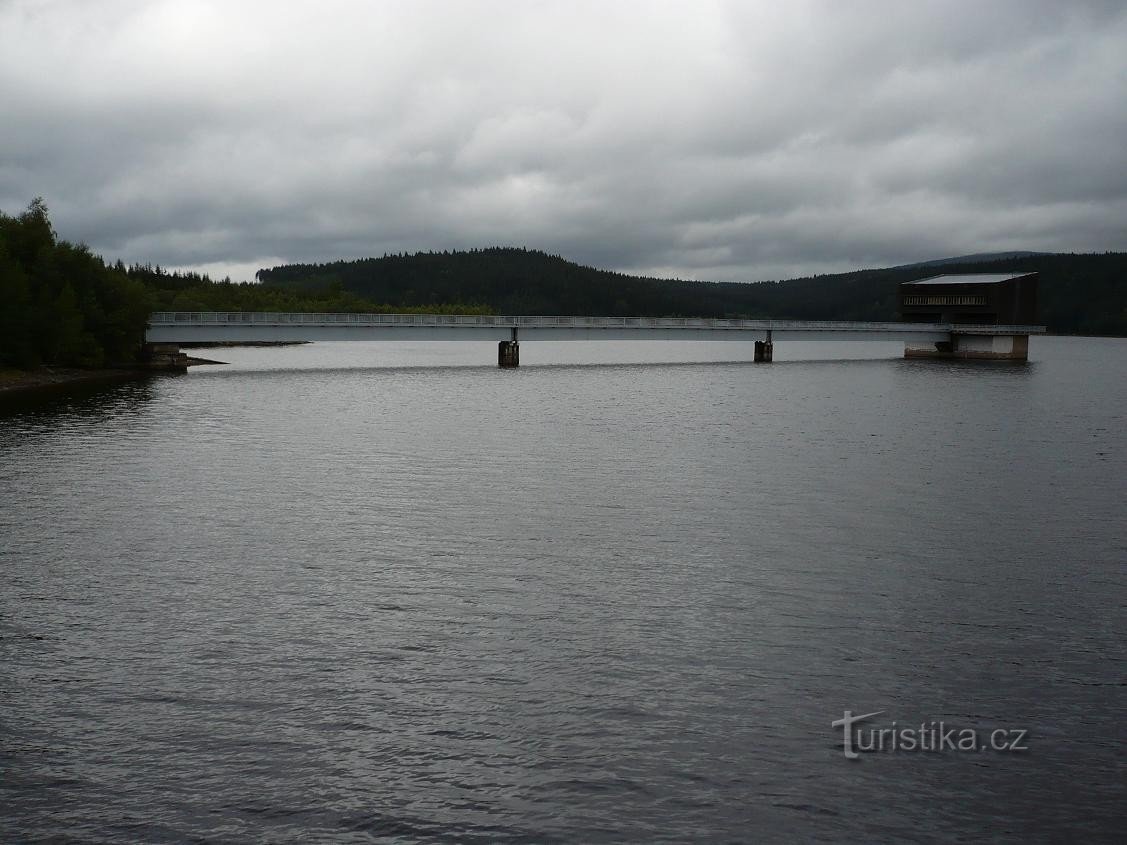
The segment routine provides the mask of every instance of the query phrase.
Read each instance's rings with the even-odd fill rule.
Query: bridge
[[[905,357],[943,357],[1027,360],[1029,335],[1045,333],[1045,326],[977,325],[954,323],[757,320],[674,317],[504,316],[484,315],[233,312],[153,312],[146,333],[146,347],[154,366],[183,367],[180,344],[297,341],[393,341],[398,340],[497,341],[499,366],[519,366],[519,340],[662,340],[753,341],[755,361],[771,362],[774,340],[905,341]]]

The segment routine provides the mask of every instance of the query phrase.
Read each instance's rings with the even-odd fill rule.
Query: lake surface
[[[1114,841],[1124,834],[1127,550],[1127,340],[1035,337],[1027,365],[823,358],[897,354],[894,346],[775,344],[776,363],[752,365],[749,344],[522,344],[520,370],[497,370],[495,344],[341,344],[200,351],[231,364],[4,407],[0,416],[0,842],[607,841]],[[873,728],[939,724],[1017,739],[1024,750],[874,750],[847,760],[839,721],[847,709]]]

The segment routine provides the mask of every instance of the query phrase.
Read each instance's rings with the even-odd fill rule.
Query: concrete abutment
[[[949,340],[929,344],[913,343],[905,343],[904,358],[913,358],[1028,361],[1029,335],[1010,335],[960,334],[952,331]]]
[[[141,365],[148,369],[172,372],[187,372],[188,366],[188,355],[182,352],[178,343],[145,343],[142,348]]]

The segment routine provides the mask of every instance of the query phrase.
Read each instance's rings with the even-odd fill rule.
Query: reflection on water
[[[125,381],[103,382],[83,382],[57,385],[26,392],[0,393],[0,420],[18,418],[50,425],[55,418],[64,417],[83,420],[90,425],[105,421],[108,417],[139,412],[142,406],[154,397],[153,379],[168,376],[157,376]]]

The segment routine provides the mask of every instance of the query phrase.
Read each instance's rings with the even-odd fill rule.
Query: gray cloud
[[[1127,11],[1120,3],[994,2],[482,2],[266,2],[6,0],[0,6],[0,208],[11,214],[43,194],[61,234],[108,256],[250,277],[259,265],[509,243],[542,248],[594,266],[692,278],[755,280],[1001,249],[1098,250],[1127,248]]]

